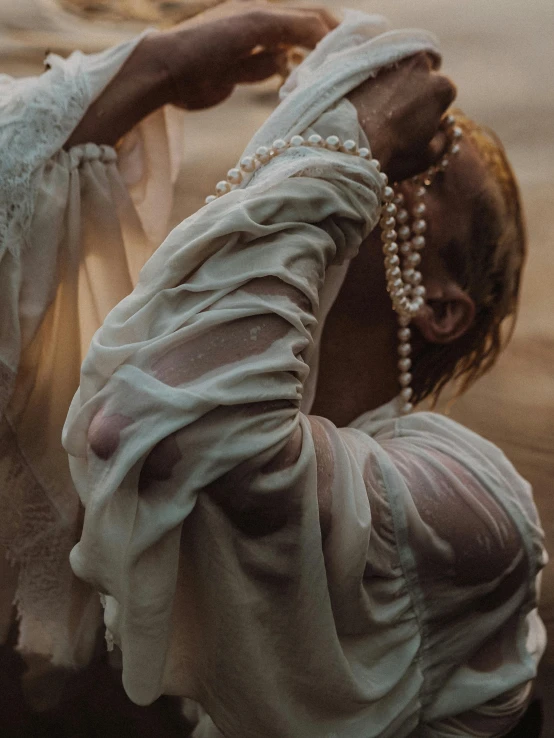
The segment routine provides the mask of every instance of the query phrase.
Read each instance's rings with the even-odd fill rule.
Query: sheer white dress
[[[131,699],[144,705],[165,691],[198,701],[210,716],[198,733],[238,738],[392,738],[503,735],[523,713],[544,644],[544,629],[537,615],[537,576],[546,559],[530,488],[496,447],[445,417],[425,412],[398,419],[396,401],[342,429],[309,414],[317,375],[317,348],[322,326],[351,259],[379,218],[382,180],[372,163],[343,154],[301,146],[277,157],[248,183],[206,206],[175,229],[147,263],[132,294],[112,310],[93,339],[63,433],[73,478],[86,510],[81,540],[71,553],[73,571],[104,594],[106,626],[123,653],[123,683]],[[422,48],[437,56],[435,41],[421,32],[386,32],[382,20],[354,13],[318,47],[285,87],[284,100],[246,149],[299,133],[336,134],[366,145],[355,111],[343,95],[380,68]]]

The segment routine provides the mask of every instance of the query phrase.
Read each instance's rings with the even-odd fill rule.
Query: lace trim
[[[63,523],[57,511],[20,453],[14,433],[4,416],[0,422],[0,543],[6,548],[8,559],[19,567],[18,583],[15,600],[20,624],[19,646],[21,650],[35,652],[52,658],[55,663],[74,665],[79,658],[76,652],[80,647],[80,616],[85,614],[75,612],[74,592],[76,581],[69,565],[69,554],[77,539],[75,530]],[[86,610],[86,595],[83,601]]]
[[[89,102],[89,93],[85,74],[70,74],[60,65],[37,78],[15,79],[4,76],[0,78],[0,147],[2,154],[0,161],[0,243],[15,253],[27,240],[36,192],[40,177],[41,166],[60,149],[82,116]]]

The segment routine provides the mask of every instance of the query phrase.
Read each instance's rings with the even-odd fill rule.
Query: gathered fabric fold
[[[536,612],[535,578],[545,561],[541,532],[528,486],[496,448],[448,419],[426,412],[398,418],[398,400],[340,430],[328,420],[308,415],[315,392],[320,334],[350,262],[380,217],[383,181],[373,161],[304,144],[284,151],[231,192],[211,202],[175,228],[142,269],[135,290],[111,311],[92,340],[64,429],[72,476],[85,508],[82,536],[70,555],[76,576],[102,592],[109,635],[122,649],[124,687],[133,701],[146,705],[164,692],[195,699],[206,711],[196,734],[240,738],[407,738],[414,735],[448,736],[466,728],[494,736],[520,718],[544,645],[544,630]],[[335,136],[368,146],[355,110],[344,95],[381,68],[423,49],[439,60],[435,40],[421,32],[387,32],[382,18],[353,13],[319,45],[286,85],[281,104],[247,146],[246,153],[293,134]]]
[[[124,683],[131,698],[144,704],[162,693],[177,575],[181,526],[194,508],[202,490],[245,465],[252,471],[279,458],[302,425],[300,411],[308,409],[314,389],[307,377],[317,363],[317,345],[324,318],[337,293],[348,262],[379,219],[382,180],[371,162],[338,152],[302,147],[286,152],[258,171],[252,181],[205,207],[178,226],[143,268],[136,289],[112,311],[94,338],[82,369],[80,388],[73,401],[63,434],[74,481],[86,509],[83,536],[71,555],[73,570],[107,594],[106,619],[123,649]],[[383,35],[384,19],[352,12],[321,44],[323,63],[300,68],[286,90],[281,104],[246,149],[250,153],[257,143],[271,144],[271,135],[287,138],[294,133],[335,135],[367,145],[354,108],[343,96],[380,68],[423,49],[439,58],[434,38],[423,32],[389,32]],[[310,457],[302,454],[286,484],[292,497],[304,486]],[[153,459],[160,454],[160,470]]]
[[[90,143],[63,150],[63,145],[88,108],[124,64],[143,36],[91,57],[77,52],[65,60],[51,54],[47,60],[49,69],[38,77],[20,79],[0,78],[0,253],[0,540],[18,575],[2,596],[3,619],[7,624],[14,599],[20,621],[19,648],[51,658],[58,665],[76,666],[88,661],[100,619],[97,594],[74,577],[68,563],[69,553],[79,535],[82,516],[60,440],[66,413],[79,381],[80,367],[93,335],[111,309],[134,288],[142,265],[167,234],[173,186],[180,160],[182,117],[177,111],[162,109],[145,120],[114,148]]]

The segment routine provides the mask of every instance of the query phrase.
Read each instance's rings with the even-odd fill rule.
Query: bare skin
[[[261,0],[231,0],[168,31],[153,33],[142,40],[117,75],[89,109],[66,143],[65,149],[84,143],[115,145],[118,140],[149,114],[168,103],[190,110],[212,107],[226,99],[237,84],[261,81],[277,73],[282,67],[284,53],[293,46],[313,48],[338,22],[327,10],[316,8],[272,7]]]
[[[375,230],[362,246],[358,255],[352,262],[339,295],[327,319],[322,339],[317,393],[312,413],[329,418],[339,427],[347,425],[359,415],[393,399],[398,394],[397,343],[397,323],[385,286],[385,273],[379,229]],[[426,306],[413,322],[419,330],[412,343],[415,357],[424,348],[425,342],[448,343],[456,340],[470,327],[475,314],[475,304],[447,271],[442,254],[457,241],[462,249],[470,244],[472,210],[479,199],[487,194],[501,201],[497,185],[488,172],[471,142],[462,139],[460,153],[453,158],[447,171],[433,183],[426,196],[428,231],[422,261],[423,282],[427,291]],[[412,183],[406,183],[402,187],[408,203]]]

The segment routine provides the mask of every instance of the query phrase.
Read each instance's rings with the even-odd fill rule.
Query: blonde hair
[[[519,189],[503,145],[494,132],[477,124],[459,111],[453,111],[457,125],[464,131],[464,137],[474,145],[487,169],[497,183],[501,196],[501,204],[494,198],[484,199],[476,205],[473,215],[473,237],[468,249],[460,255],[455,267],[449,262],[447,254],[443,254],[445,263],[454,277],[474,301],[476,310],[474,321],[468,331],[453,343],[446,345],[427,344],[415,362],[413,378],[414,399],[418,402],[430,396],[435,403],[446,384],[452,381],[456,384],[456,397],[466,391],[474,382],[491,368],[512,336],[517,314],[521,276],[526,254],[526,235]]]

